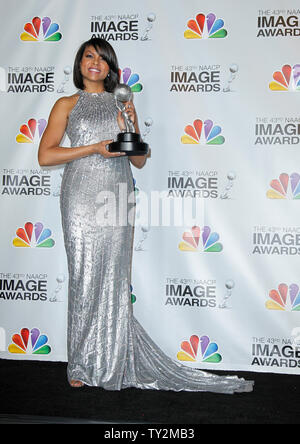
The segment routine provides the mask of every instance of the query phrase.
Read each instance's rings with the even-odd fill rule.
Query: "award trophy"
[[[141,136],[135,132],[135,129],[133,123],[125,111],[124,103],[132,99],[132,92],[129,86],[124,84],[119,84],[116,88],[114,92],[114,96],[116,101],[117,108],[121,111],[124,121],[125,125],[125,131],[118,134],[117,141],[112,143],[108,145],[108,151],[112,153],[117,152],[122,152],[129,156],[147,155],[149,148],[148,144],[141,141]],[[124,105],[119,106],[118,102],[120,102]]]

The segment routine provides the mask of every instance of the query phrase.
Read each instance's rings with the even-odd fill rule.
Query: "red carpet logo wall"
[[[99,2],[88,0],[82,5],[54,0],[45,6],[21,4],[16,0],[6,3],[5,14],[10,18],[18,10],[15,27],[4,29],[7,38],[0,64],[1,178],[1,243],[3,250],[0,260],[0,358],[20,359],[67,360],[66,335],[68,273],[61,226],[59,203],[60,185],[64,167],[41,168],[37,161],[38,145],[46,126],[50,110],[57,99],[76,92],[72,82],[72,69],[75,53],[81,43],[93,36],[104,38],[114,46],[118,55],[121,81],[129,85],[133,91],[142,135],[151,148],[151,157],[143,170],[133,169],[139,223],[135,228],[131,297],[135,315],[149,334],[167,354],[184,365],[210,369],[268,371],[300,374],[299,262],[300,248],[299,203],[300,191],[300,119],[297,93],[300,89],[300,69],[297,44],[300,33],[300,11],[295,0],[254,0],[241,9],[239,0],[215,1],[212,7],[193,0],[188,5],[176,0],[169,6],[153,0],[145,6],[136,0],[99,7]],[[175,211],[178,201],[187,213],[188,203],[200,204],[201,211],[190,221],[162,217],[163,211]],[[154,206],[154,192],[159,194],[158,206]],[[61,144],[68,147],[67,136]]]

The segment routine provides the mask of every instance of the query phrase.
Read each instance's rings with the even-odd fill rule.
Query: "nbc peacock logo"
[[[188,29],[185,31],[184,36],[187,39],[197,39],[220,38],[225,38],[228,34],[226,29],[224,29],[224,19],[217,19],[216,15],[212,13],[205,15],[203,13],[199,13],[194,19],[190,19],[187,24]]]
[[[287,65],[283,66],[280,71],[274,72],[273,77],[273,81],[269,85],[270,90],[275,91],[295,92],[300,91],[300,64],[293,65],[295,66]]]
[[[211,342],[209,336],[203,336],[200,338],[196,335],[192,335],[188,341],[186,340],[181,343],[181,350],[177,354],[177,358],[179,361],[208,363],[217,364],[222,361],[222,356],[218,353],[219,347],[215,342]]]
[[[13,238],[13,245],[16,247],[44,248],[51,248],[55,245],[55,241],[51,238],[52,234],[51,230],[48,228],[44,228],[44,226],[40,221],[34,224],[31,222],[26,222],[23,229],[23,227],[17,229],[16,232],[17,237]]]
[[[119,69],[119,73],[120,83],[122,83],[128,85],[133,93],[137,92],[141,92],[143,88],[143,86],[140,82],[140,78],[139,74],[135,73],[132,72],[131,68],[127,67],[123,69]]]
[[[133,304],[135,303],[137,299],[136,296],[133,291],[133,287],[131,284],[130,286],[131,302]]]
[[[12,343],[9,345],[8,350],[11,354],[16,354],[39,355],[47,355],[51,353],[51,347],[48,343],[48,338],[45,334],[41,334],[41,332],[38,328],[34,328],[30,330],[27,328],[22,328],[20,332],[13,335],[12,338]]]
[[[290,176],[286,173],[281,173],[278,179],[273,179],[270,183],[270,189],[266,192],[268,199],[289,199],[296,200],[300,199],[300,175],[297,173],[292,173]]]
[[[44,119],[39,119],[37,120],[32,118],[30,119],[29,119],[27,123],[22,124],[19,130],[19,134],[16,137],[16,141],[19,143],[39,143],[47,124],[47,121]]]
[[[269,293],[269,299],[266,303],[266,308],[270,310],[285,311],[294,311],[292,312],[300,311],[300,289],[298,284],[294,283],[290,285],[284,284],[286,283],[281,283],[278,287],[278,289],[272,289]]]
[[[62,39],[62,35],[59,31],[58,33],[59,27],[58,23],[53,23],[49,17],[43,17],[42,19],[39,17],[34,17],[31,22],[26,23],[24,26],[24,31],[20,36],[20,40],[28,42],[57,42]]]
[[[221,145],[225,143],[225,138],[221,135],[222,129],[219,125],[214,125],[213,120],[207,120],[203,121],[197,118],[192,125],[187,125],[184,130],[185,134],[181,138],[181,143],[184,144],[212,145]]]
[[[209,226],[204,226],[202,229],[198,226],[193,226],[191,229],[183,234],[182,239],[178,246],[181,251],[192,252],[197,252],[201,251],[206,252],[221,252],[223,249],[223,245],[219,241],[220,237],[218,233],[212,231]]]

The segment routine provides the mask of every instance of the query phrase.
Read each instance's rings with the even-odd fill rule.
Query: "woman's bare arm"
[[[64,164],[79,158],[88,156],[92,154],[100,154],[105,157],[114,157],[122,155],[121,153],[109,153],[106,149],[106,145],[112,142],[114,140],[107,140],[94,144],[72,148],[65,148],[59,146],[64,135],[67,126],[69,114],[78,101],[78,94],[70,97],[64,97],[58,100],[53,107],[48,120],[48,124],[44,132],[39,146],[38,157],[39,164],[42,166],[51,166]]]

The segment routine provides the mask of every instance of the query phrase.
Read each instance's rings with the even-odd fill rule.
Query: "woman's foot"
[[[70,383],[71,386],[74,387],[78,388],[79,387],[83,387],[84,385],[84,383],[78,380],[71,380]]]

